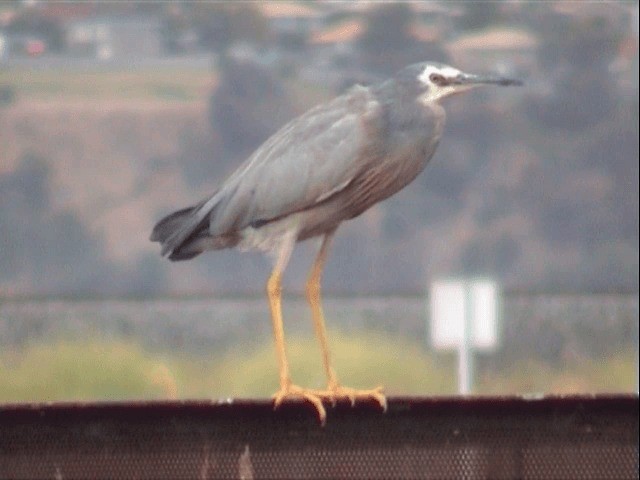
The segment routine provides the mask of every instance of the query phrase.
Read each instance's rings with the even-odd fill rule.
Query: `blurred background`
[[[638,146],[638,2],[314,2],[71,2],[9,1],[0,3],[0,401],[251,396],[271,394],[278,382],[264,284],[271,265],[260,255],[221,250],[181,264],[167,262],[147,239],[156,220],[209,194],[268,136],[294,116],[358,83],[375,83],[414,61],[441,61],[473,73],[496,72],[525,80],[525,88],[481,90],[447,101],[448,123],[439,148],[426,171],[407,189],[340,228],[325,271],[326,314],[337,370],[344,383],[365,387],[385,383],[388,393],[453,394],[457,391],[455,351],[437,351],[430,343],[429,285],[440,278],[491,278],[500,286],[499,345],[492,352],[478,352],[473,393],[561,393],[637,391],[639,229]],[[313,339],[310,316],[301,295],[314,250],[309,241],[298,248],[285,276],[285,321],[294,379],[311,387],[324,385],[319,353]]]

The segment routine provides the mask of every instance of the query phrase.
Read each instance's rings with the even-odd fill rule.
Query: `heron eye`
[[[445,84],[446,80],[444,76],[440,74],[434,73],[432,73],[429,77],[430,81],[435,84],[441,86]]]

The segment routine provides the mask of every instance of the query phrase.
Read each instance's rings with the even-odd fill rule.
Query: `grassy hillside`
[[[240,345],[225,354],[212,353],[210,357],[186,357],[177,352],[150,352],[131,342],[113,339],[84,342],[60,340],[56,342],[34,344],[21,349],[5,349],[0,355],[0,402],[192,398],[263,397],[271,395],[277,387],[277,369],[273,346],[269,338],[262,343]],[[385,336],[376,332],[354,336],[343,334],[332,336],[335,369],[344,385],[366,388],[384,384],[387,394],[436,395],[456,394],[456,365],[454,355],[429,355],[419,342]],[[478,372],[476,394],[490,394],[631,392],[635,387],[635,362],[633,352],[627,351],[599,361],[570,362],[561,371],[539,362],[523,360],[504,371],[482,369]],[[325,381],[317,345],[312,338],[292,338],[287,344],[293,380],[302,385],[317,388],[324,386]]]
[[[118,99],[141,101],[157,100],[196,101],[209,94],[216,77],[212,72],[200,70],[168,69],[157,69],[130,71],[84,71],[38,70],[22,68],[0,70],[0,85],[11,87],[18,99],[41,100],[83,100],[100,101]]]
[[[122,295],[208,292],[243,293],[263,288],[247,278],[264,278],[263,264],[247,256],[238,259],[225,252],[171,267],[158,256],[157,246],[147,241],[151,228],[161,216],[206,197],[262,141],[257,138],[279,127],[286,119],[333,95],[320,85],[294,78],[284,79],[275,74],[263,85],[252,75],[235,76],[203,70],[67,71],[28,70],[23,68],[0,71],[0,86],[15,90],[15,100],[0,106],[0,226],[10,236],[0,236],[0,295],[65,294]],[[588,126],[564,122],[571,130],[556,129],[534,114],[542,103],[527,90],[493,103],[490,92],[451,99],[445,136],[427,171],[402,192],[344,226],[335,240],[324,278],[333,291],[349,293],[417,292],[432,278],[468,274],[494,276],[509,289],[567,293],[638,291],[637,106],[611,95],[606,115],[592,115]],[[287,272],[301,284],[307,268],[294,260]],[[231,267],[242,275],[224,275]]]

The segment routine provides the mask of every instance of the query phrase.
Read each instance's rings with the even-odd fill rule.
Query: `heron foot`
[[[321,425],[324,426],[326,421],[326,411],[322,401],[322,397],[312,390],[308,389],[292,384],[287,384],[281,386],[280,390],[273,395],[274,405],[274,410],[278,408],[284,401],[291,399],[302,399],[307,401],[313,405],[318,413],[319,420]]]
[[[339,399],[348,399],[354,407],[357,400],[372,400],[376,401],[385,413],[387,409],[387,402],[383,390],[382,385],[372,389],[360,390],[340,385],[336,382],[330,382],[326,390],[318,391],[313,392],[320,398],[329,400],[334,406]]]
[[[324,426],[326,422],[326,410],[322,401],[329,401],[334,407],[338,400],[348,399],[353,407],[357,401],[367,400],[373,400],[377,402],[384,413],[387,409],[387,401],[382,386],[366,390],[360,390],[342,386],[336,383],[330,383],[325,390],[317,390],[304,388],[293,384],[289,384],[282,387],[273,395],[274,405],[274,409],[278,408],[283,402],[293,399],[298,400],[305,400],[310,403],[315,407],[321,425]]]

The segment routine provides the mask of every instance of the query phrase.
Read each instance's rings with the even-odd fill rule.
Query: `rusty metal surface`
[[[638,397],[634,395],[551,397],[531,399],[515,397],[390,398],[388,412],[382,413],[376,404],[327,406],[328,417],[326,427],[319,426],[314,408],[304,403],[287,403],[274,412],[271,402],[266,400],[28,404],[0,405],[0,478],[463,478],[638,478]]]

